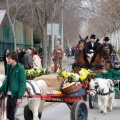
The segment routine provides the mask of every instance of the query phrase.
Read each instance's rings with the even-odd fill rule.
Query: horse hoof
[[[110,108],[109,112],[113,111],[111,110]]]
[[[104,115],[108,114],[106,113],[108,112],[103,112]]]
[[[100,112],[103,113],[103,111]]]

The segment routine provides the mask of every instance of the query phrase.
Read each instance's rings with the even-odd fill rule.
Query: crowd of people
[[[42,61],[40,56],[42,55],[42,50],[40,47],[39,54],[37,50],[35,50],[37,49],[32,47],[28,49],[27,50],[23,49],[20,51],[19,47],[17,47],[15,52],[17,53],[18,57],[18,61],[17,62],[21,63],[24,67],[25,69],[29,69],[33,68],[40,69],[42,68],[42,62],[41,64]],[[7,73],[7,58],[6,57],[7,55],[10,51],[7,49],[6,49],[3,57],[5,70],[5,76]]]

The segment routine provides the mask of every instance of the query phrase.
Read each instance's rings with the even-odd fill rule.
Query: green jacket
[[[111,76],[111,80],[120,80],[120,69],[116,69],[114,68],[110,70]]]
[[[19,63],[18,63],[13,67],[13,69],[11,65],[8,65],[7,68],[8,73],[7,71],[7,77],[5,81],[1,87],[0,88],[0,92],[6,92],[8,91],[8,87],[9,88],[12,94],[12,96],[18,96],[18,97],[20,100],[23,96],[25,91],[26,85],[26,76],[24,67]],[[10,73],[10,71],[12,68],[12,73]],[[8,86],[8,82],[9,80],[9,84]]]
[[[102,72],[96,75],[96,78],[102,78],[107,79],[111,79],[111,75],[110,71],[108,71],[104,73]]]

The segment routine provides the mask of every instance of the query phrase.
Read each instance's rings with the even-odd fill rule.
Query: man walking
[[[62,62],[63,54],[63,50],[60,44],[60,41],[58,39],[56,45],[54,49],[52,58],[54,62],[55,71],[53,72],[56,72],[58,68],[62,69]]]
[[[0,88],[0,92],[6,92],[7,94],[8,99],[7,100],[7,118],[10,120],[15,120],[14,115],[15,117],[16,106],[17,106],[22,102],[22,98],[24,94],[26,86],[26,79],[25,70],[23,66],[19,63],[17,63],[18,59],[18,56],[16,52],[12,52],[8,53],[6,57],[7,57],[8,61],[7,72],[8,70],[7,75],[7,77],[5,81],[1,87]]]

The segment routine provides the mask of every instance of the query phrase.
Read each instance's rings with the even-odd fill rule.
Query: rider
[[[92,57],[95,51],[100,44],[99,42],[99,45],[97,41],[96,43],[96,35],[92,34],[91,33],[90,40],[91,41],[87,42],[87,53],[90,58]]]
[[[109,37],[105,37],[103,40],[103,44],[105,47],[108,46],[110,50],[110,55],[112,53],[113,49],[112,45],[109,43],[109,39],[110,41]]]

